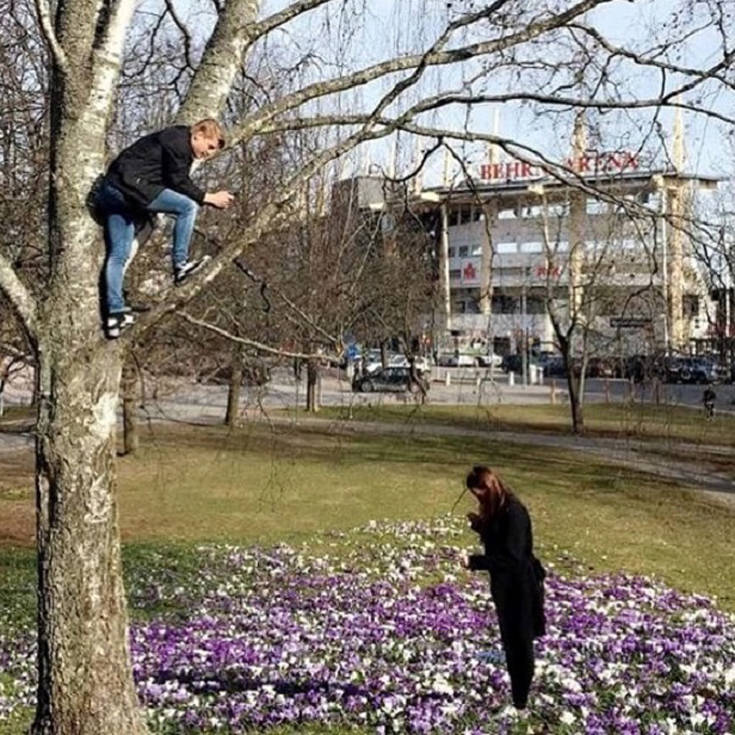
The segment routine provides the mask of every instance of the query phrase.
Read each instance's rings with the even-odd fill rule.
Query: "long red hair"
[[[476,495],[479,504],[480,516],[486,521],[491,520],[495,515],[507,502],[512,495],[512,491],[507,487],[498,474],[488,467],[479,465],[473,467],[466,479],[466,486],[470,491],[477,490],[482,491],[480,495]]]

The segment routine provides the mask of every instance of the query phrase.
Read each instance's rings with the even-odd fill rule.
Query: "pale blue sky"
[[[277,33],[278,44],[295,58],[308,50],[315,52],[315,67],[324,76],[331,76],[375,61],[423,42],[424,48],[446,17],[447,0],[351,0],[346,11],[336,12],[339,3],[329,3],[326,8],[312,12],[284,33]],[[671,14],[679,0],[615,0],[588,14],[586,21],[599,29],[611,42],[637,46],[651,43],[650,36],[675,31],[675,22]],[[540,117],[526,105],[506,104],[500,107],[500,134],[518,139],[556,158],[564,158],[568,151],[571,127],[570,114],[558,119]],[[732,156],[723,155],[730,127],[691,113],[684,113],[688,170],[721,175],[733,175]],[[628,114],[610,113],[598,120],[608,148],[645,146],[641,131],[649,129],[650,111]],[[698,67],[711,64],[721,55],[721,43],[712,31],[701,31],[690,39],[675,63]],[[623,77],[626,95],[637,98],[656,96],[660,83],[660,75],[630,68]],[[416,98],[418,92],[430,93],[438,88],[458,87],[462,80],[461,71],[444,68],[427,72],[423,87],[406,95],[407,103]],[[696,94],[701,97],[700,105],[735,115],[735,94],[709,84]],[[368,108],[386,90],[390,80],[386,79],[345,97],[342,102],[343,109]],[[358,151],[351,157],[353,166],[368,159],[385,165],[390,155],[391,146],[384,141],[370,146],[369,155]],[[441,127],[461,127],[465,117],[459,109],[446,108],[425,121]],[[471,113],[470,128],[492,133],[493,110],[479,106]],[[488,92],[505,92],[509,86],[508,74],[495,73],[484,81]],[[196,15],[199,29],[205,29],[201,14],[201,5],[180,0],[176,5],[191,16]],[[484,154],[483,146],[466,146],[465,154],[471,162],[478,165]],[[673,127],[673,111],[664,109],[659,116],[664,135]],[[436,157],[427,175],[428,183],[435,182],[441,169],[441,159]],[[702,20],[702,4],[689,3],[693,25]],[[416,147],[404,136],[403,157],[406,166]],[[266,0],[263,12],[270,12],[287,4],[287,0]],[[326,35],[339,39],[339,51],[335,53],[334,42],[324,43]],[[647,148],[653,152],[659,145],[659,140],[649,140]],[[559,7],[568,7],[573,3],[557,0]],[[668,82],[669,88],[679,80],[673,77]],[[695,97],[691,93],[684,99],[691,103]],[[364,7],[366,14],[357,15]]]

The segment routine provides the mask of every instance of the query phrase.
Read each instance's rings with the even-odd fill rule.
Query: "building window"
[[[586,214],[591,215],[604,214],[607,210],[607,203],[601,200],[593,198],[588,198],[586,201]]]
[[[508,254],[517,252],[517,242],[507,242],[499,242],[496,244],[495,251],[498,254]]]
[[[506,219],[513,219],[517,216],[515,208],[507,208],[499,210],[497,216],[499,220]]]
[[[518,310],[518,299],[511,296],[497,294],[492,296],[492,312],[495,314],[515,314]]]
[[[480,312],[478,303],[476,299],[470,297],[464,300],[464,313],[471,314],[479,314]]]
[[[453,247],[449,247],[448,250],[448,257],[450,258],[454,258],[456,254],[456,249]]]
[[[456,209],[453,209],[448,212],[448,226],[456,226],[458,223],[458,213]]]
[[[525,253],[541,253],[543,250],[543,245],[540,241],[521,242],[520,252]]]
[[[471,246],[470,250],[470,254],[473,256],[480,256],[482,255],[482,251],[483,249],[481,244],[476,244]]]
[[[461,269],[451,269],[449,272],[449,276],[451,280],[459,280],[461,276]]]
[[[528,297],[526,303],[526,313],[531,314],[538,315],[546,313],[546,303],[544,299],[540,297]]]
[[[471,222],[471,217],[472,211],[470,206],[463,206],[460,211],[460,215],[459,224],[462,225]]]
[[[683,319],[692,319],[698,317],[699,313],[699,299],[698,295],[684,294],[682,303]]]
[[[499,278],[522,278],[524,275],[524,268],[520,267],[497,267],[493,269],[493,273]]]
[[[467,257],[468,255],[468,246],[459,246],[458,251],[459,258],[460,257]]]

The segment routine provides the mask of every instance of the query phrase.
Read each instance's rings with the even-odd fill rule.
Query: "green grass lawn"
[[[376,406],[324,407],[317,416],[352,420],[442,424],[471,429],[530,431],[553,433],[572,433],[569,405],[525,405],[503,404],[486,406],[430,404],[422,406],[416,404],[402,405],[393,404]],[[643,439],[667,439],[702,444],[735,446],[735,415],[717,414],[711,422],[705,421],[701,412],[696,409],[674,406],[633,403],[591,403],[584,406],[585,433],[589,436],[612,437],[633,437]]]
[[[315,429],[279,428],[273,432],[262,425],[235,431],[217,427],[155,427],[143,433],[141,452],[118,462],[122,536],[130,550],[144,546],[186,548],[199,541],[224,541],[241,544],[298,543],[321,532],[354,528],[372,519],[424,519],[449,512],[462,488],[463,477],[471,463],[486,462],[499,469],[530,509],[540,549],[566,550],[592,570],[622,570],[657,575],[679,589],[717,595],[723,607],[735,610],[735,554],[732,543],[735,532],[735,514],[673,484],[561,450],[517,445],[459,436],[337,436]],[[0,570],[5,581],[8,565],[26,567],[33,554],[16,549],[33,545],[34,525],[31,452],[22,458],[0,455]],[[454,512],[462,515],[472,507],[466,496]]]
[[[462,488],[462,478],[471,464],[484,461],[499,469],[531,511],[539,556],[574,571],[590,573],[621,570],[655,576],[680,589],[717,597],[719,606],[735,612],[735,557],[732,540],[735,535],[735,513],[663,481],[560,450],[488,441],[479,437],[406,435],[385,437],[371,435],[339,436],[318,428],[277,427],[275,431],[261,425],[234,431],[221,427],[154,426],[143,432],[140,453],[118,460],[120,507],[126,574],[133,618],[155,614],[179,615],[188,612],[175,608],[139,610],[135,580],[152,574],[165,585],[185,586],[200,574],[201,560],[196,545],[207,540],[245,545],[308,542],[310,548],[340,555],[344,544],[355,543],[355,532],[345,538],[332,532],[353,529],[373,519],[426,519],[450,512]],[[32,452],[0,455],[0,628],[32,630],[35,623],[34,517]],[[31,712],[18,712],[15,719],[0,726],[0,735],[15,735],[29,727]],[[311,735],[342,732],[310,726],[297,730]],[[453,512],[461,516],[472,507],[466,494]],[[475,536],[468,531],[465,544],[472,547]],[[297,731],[286,727],[276,735],[286,735]],[[375,537],[357,543],[375,543]]]

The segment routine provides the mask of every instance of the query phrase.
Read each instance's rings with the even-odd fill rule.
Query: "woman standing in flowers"
[[[545,634],[543,579],[546,572],[533,554],[532,529],[529,515],[525,507],[504,484],[498,475],[486,466],[475,466],[466,478],[466,485],[478,501],[480,512],[467,514],[472,528],[478,533],[485,548],[485,554],[470,555],[468,559],[469,570],[489,570],[491,594],[496,608],[502,641],[511,682],[513,703],[518,710],[525,708],[534,671],[533,639]]]

